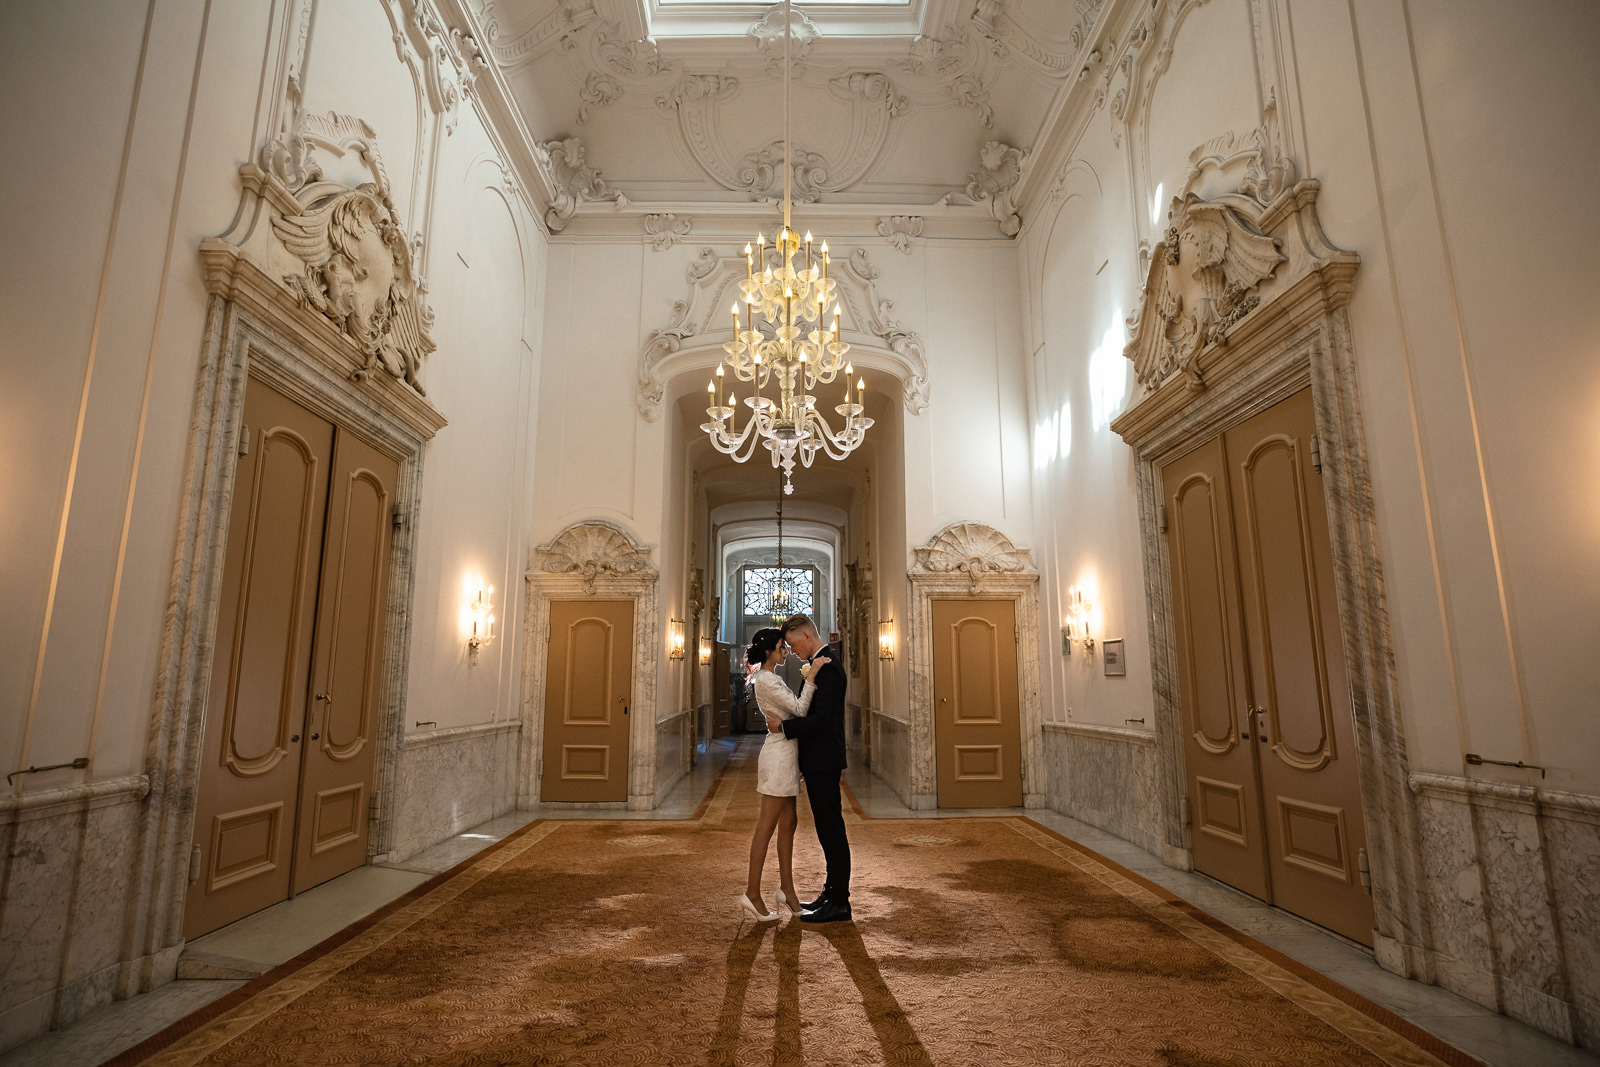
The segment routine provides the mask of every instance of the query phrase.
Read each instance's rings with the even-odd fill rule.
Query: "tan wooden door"
[[[1019,806],[1022,802],[1019,709],[1014,601],[933,600],[932,607],[933,656],[938,803],[942,807],[977,808]]]
[[[238,460],[205,725],[184,936],[193,937],[284,899],[289,895],[293,838],[315,621],[315,611],[334,427],[273,390],[251,380],[245,396],[245,431]]]
[[[1220,439],[1164,468],[1196,868],[1359,941],[1371,944],[1371,898],[1360,882],[1358,857],[1365,844],[1355,765],[1353,729],[1335,596],[1324,498],[1311,453],[1314,418],[1308,389],[1226,432]]]
[[[1370,897],[1361,884],[1358,857],[1365,843],[1355,759],[1354,731],[1334,585],[1330,543],[1321,480],[1312,461],[1311,438],[1316,429],[1310,393],[1307,389],[1226,433],[1237,540],[1244,627],[1248,642],[1249,677],[1273,897],[1275,904],[1369,945],[1374,921]]]
[[[336,437],[328,499],[325,545],[312,672],[312,692],[300,793],[292,891],[297,893],[366,863],[370,786],[380,718],[392,518],[398,463],[350,434],[341,432]]]
[[[1264,900],[1270,899],[1256,764],[1248,716],[1232,517],[1225,456],[1220,437],[1164,467],[1164,473],[1184,742],[1193,833],[1192,848],[1196,868]]]
[[[633,605],[631,601],[554,601],[551,605],[551,627],[548,655],[541,799],[546,801],[595,802],[626,800],[629,751]]]

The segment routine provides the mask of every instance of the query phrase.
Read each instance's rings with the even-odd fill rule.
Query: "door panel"
[[[1174,622],[1178,646],[1182,721],[1193,833],[1192,845],[1195,868],[1263,899],[1270,899],[1255,752],[1249,737],[1243,656],[1226,465],[1221,440],[1215,440],[1168,464],[1163,470],[1172,576]]]
[[[295,894],[365,863],[367,854],[369,800],[380,708],[394,490],[398,477],[398,463],[343,430],[335,440],[312,676],[313,686],[300,795],[296,858],[292,888]]]
[[[588,802],[625,801],[627,794],[628,741],[631,676],[633,607],[632,601],[556,601],[551,603],[551,625],[545,706],[545,730],[541,796],[544,801]]]
[[[193,843],[201,852],[186,902],[184,936],[193,937],[286,898],[289,892],[293,814],[299,779],[329,464],[333,449],[334,426],[253,379],[248,384],[243,412],[250,445],[237,462],[201,760]]]
[[[1365,843],[1355,763],[1354,734],[1333,579],[1331,551],[1320,477],[1312,464],[1310,442],[1315,426],[1310,392],[1305,390],[1224,434],[1235,498],[1244,628],[1249,641],[1250,687],[1254,700],[1262,795],[1268,804],[1267,843],[1274,903],[1364,943],[1371,944],[1373,916],[1370,896],[1359,882],[1358,856]]]
[[[1013,601],[934,601],[932,607],[934,646],[934,683],[939,805],[945,807],[1004,807],[1022,804],[1020,733],[1014,606]]]

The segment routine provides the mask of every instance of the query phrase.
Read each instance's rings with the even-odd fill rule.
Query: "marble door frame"
[[[915,561],[907,576],[911,584],[910,617],[905,633],[909,682],[909,778],[906,801],[912,810],[931,810],[937,807],[937,754],[934,718],[932,600],[1011,600],[1015,610],[1022,785],[1025,809],[1046,808],[1039,641],[1028,629],[1039,620],[1039,575],[1028,549],[1018,549],[1004,534],[979,522],[957,522],[945,527],[925,545],[914,550]]]
[[[166,614],[148,754],[153,786],[141,846],[142,882],[150,901],[129,932],[144,973],[129,977],[124,988],[147,988],[170,978],[183,945],[182,930],[205,718],[247,382],[253,377],[370,444],[399,463],[383,643],[385,662],[381,687],[370,808],[369,860],[390,850],[397,808],[395,782],[403,738],[415,576],[416,516],[422,481],[424,447],[446,421],[420,393],[390,375],[355,375],[364,358],[342,331],[305,309],[284,286],[233,247],[209,238],[202,250],[210,298],[190,441],[185,499]]]
[[[521,732],[516,804],[521,811],[541,803],[546,686],[549,668],[551,602],[557,600],[630,600],[633,604],[632,666],[626,810],[651,810],[655,805],[657,676],[662,653],[659,640],[658,597],[659,572],[649,561],[650,551],[623,529],[600,519],[573,524],[533,552],[533,564],[525,574],[524,648],[527,652],[521,702]],[[599,803],[583,807],[614,808],[614,803]]]
[[[1163,465],[1306,387],[1312,390],[1340,622],[1355,729],[1355,757],[1365,826],[1375,918],[1374,943],[1379,963],[1398,974],[1427,974],[1428,919],[1416,809],[1408,793],[1406,748],[1386,605],[1376,523],[1347,305],[1359,258],[1328,243],[1315,211],[1319,182],[1300,181],[1265,206],[1235,193],[1217,198],[1264,234],[1275,237],[1284,265],[1260,287],[1260,302],[1194,355],[1186,365],[1151,382],[1141,398],[1111,425],[1136,452],[1137,494],[1151,647],[1157,761],[1163,780],[1163,858],[1169,865],[1192,870],[1191,828],[1183,822],[1184,758],[1169,551],[1160,516]],[[1156,296],[1147,285],[1144,332],[1160,338]]]

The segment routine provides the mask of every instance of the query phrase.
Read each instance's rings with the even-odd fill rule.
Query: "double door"
[[[193,938],[366,863],[374,742],[377,736],[394,494],[399,470],[396,461],[254,378],[247,387],[205,724],[184,933]]]
[[[1372,944],[1372,901],[1360,878],[1364,831],[1357,780],[1352,715],[1341,641],[1323,489],[1314,456],[1314,419],[1310,391],[1303,390],[1163,468],[1193,853],[1196,869],[1365,944]]]

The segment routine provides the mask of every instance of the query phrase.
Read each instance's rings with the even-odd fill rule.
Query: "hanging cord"
[[[784,142],[785,146],[784,167],[784,230],[789,230],[791,213],[791,188],[792,172],[790,116],[790,84],[791,78],[790,65],[792,25],[792,0],[785,0],[784,85]]]

